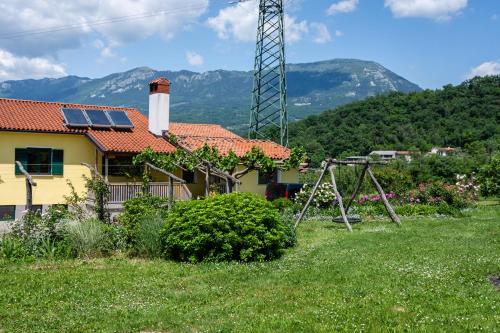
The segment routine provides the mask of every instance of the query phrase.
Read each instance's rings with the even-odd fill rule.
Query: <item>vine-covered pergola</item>
[[[144,165],[148,164],[168,172],[172,172],[177,168],[192,171],[197,169],[205,174],[205,195],[209,195],[210,181],[210,176],[215,176],[224,179],[226,183],[226,192],[231,193],[234,189],[234,185],[239,183],[241,178],[245,175],[254,170],[260,170],[266,173],[273,172],[278,169],[283,170],[288,170],[299,167],[307,158],[305,151],[302,147],[298,147],[290,149],[290,155],[287,159],[278,162],[267,156],[261,148],[255,146],[242,157],[237,156],[233,151],[229,151],[226,155],[221,154],[216,147],[211,147],[206,144],[200,148],[195,150],[189,150],[183,147],[177,146],[178,149],[173,153],[159,153],[150,148],[145,149],[144,151],[134,157],[133,161],[134,165]]]

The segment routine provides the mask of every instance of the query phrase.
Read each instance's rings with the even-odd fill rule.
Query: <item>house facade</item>
[[[136,168],[132,164],[133,157],[148,147],[159,153],[173,153],[177,149],[194,150],[206,144],[217,147],[222,155],[232,151],[241,157],[254,146],[258,146],[278,163],[289,156],[290,150],[269,141],[244,139],[218,125],[170,123],[170,83],[165,78],[150,82],[149,117],[145,116],[135,109],[129,108],[9,99],[0,98],[0,220],[20,217],[26,209],[26,185],[25,176],[16,164],[18,160],[37,184],[32,189],[33,209],[43,211],[51,205],[65,203],[65,197],[71,194],[70,183],[79,195],[86,195],[85,177],[91,177],[93,171],[100,173],[108,182],[111,192],[110,204],[119,209],[124,201],[138,194],[143,188]],[[203,195],[205,174],[201,170],[189,171],[179,168],[170,175],[150,169],[150,193],[167,197],[170,185],[173,190],[172,195],[175,200],[183,200]],[[264,194],[267,181],[298,182],[298,170],[291,170],[273,175],[259,175],[259,171],[252,171],[241,178],[236,190]],[[173,135],[178,138],[178,145],[174,145],[167,139]],[[212,181],[215,185],[221,181],[213,177]]]

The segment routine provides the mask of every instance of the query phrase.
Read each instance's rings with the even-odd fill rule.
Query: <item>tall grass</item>
[[[157,258],[161,257],[162,250],[160,233],[163,226],[163,219],[158,215],[147,217],[140,220],[139,225],[139,229],[137,235],[137,241],[136,245],[137,249],[139,255],[150,258]]]
[[[105,234],[101,226],[101,222],[97,220],[92,219],[81,221],[73,220],[67,221],[64,225],[65,238],[67,241],[69,246],[75,251],[77,256],[82,257],[89,257],[97,255],[101,252],[105,236]]]

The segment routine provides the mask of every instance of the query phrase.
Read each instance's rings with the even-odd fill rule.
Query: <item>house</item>
[[[419,153],[416,151],[407,150],[401,151],[389,150],[387,151],[372,151],[369,155],[373,157],[373,156],[377,156],[381,158],[380,159],[384,161],[388,161],[396,159],[403,159],[407,162],[411,162],[412,160],[412,156],[413,156]]]
[[[456,153],[457,149],[456,148],[446,147],[433,147],[430,152],[430,154],[432,154],[442,156],[448,156]]]
[[[20,217],[25,209],[26,201],[25,177],[14,161],[19,161],[37,184],[33,189],[33,209],[46,210],[50,205],[65,203],[65,196],[70,194],[69,181],[78,194],[86,193],[84,176],[91,177],[91,170],[97,170],[108,181],[111,193],[110,204],[119,211],[123,202],[139,193],[142,187],[138,173],[132,162],[134,156],[150,146],[155,152],[172,153],[177,149],[196,149],[206,144],[217,147],[222,155],[232,150],[241,157],[254,146],[258,146],[269,156],[278,162],[289,157],[290,150],[273,142],[258,140],[247,140],[217,125],[201,124],[186,124],[170,122],[170,81],[161,78],[150,82],[149,115],[145,116],[136,109],[132,108],[34,101],[0,98],[0,220],[6,217]],[[171,175],[155,170],[148,170],[152,179],[148,190],[155,195],[169,196],[169,177],[172,182],[174,199],[183,200],[202,195],[204,175],[200,169],[192,172],[179,168]],[[267,183],[271,181],[298,182],[298,170],[293,170],[270,175],[260,174],[255,170],[243,176],[236,190],[264,194]],[[174,134],[178,139],[178,145],[172,144],[167,138]]]
[[[387,160],[391,160],[396,158],[397,156],[397,151],[392,151],[392,150],[390,151],[372,151],[369,155],[373,157],[378,157],[382,160],[386,161]]]

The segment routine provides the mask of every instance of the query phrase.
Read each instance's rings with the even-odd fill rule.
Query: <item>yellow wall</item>
[[[258,171],[252,171],[240,178],[241,184],[237,188],[239,192],[244,192],[255,193],[263,196],[265,195],[266,185],[258,185]],[[299,183],[299,173],[297,169],[293,169],[286,171],[279,171],[279,176],[278,181],[281,183]]]
[[[63,196],[71,193],[66,181],[70,179],[79,195],[86,193],[83,175],[90,176],[90,171],[79,163],[83,162],[95,165],[96,151],[95,147],[85,136],[81,135],[11,132],[0,132],[0,205],[24,205],[26,201],[26,194],[25,179],[23,175],[15,175],[15,148],[38,147],[44,147],[64,150],[64,169],[62,176],[32,176],[37,183],[37,187],[33,187],[33,204],[50,204],[65,203]]]

